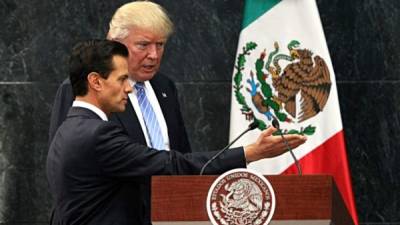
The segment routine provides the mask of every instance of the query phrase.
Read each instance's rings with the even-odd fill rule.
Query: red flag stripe
[[[344,138],[343,131],[340,131],[325,142],[299,160],[304,175],[305,174],[325,174],[332,175],[335,181],[347,207],[356,225],[358,225],[358,219],[353,194],[350,174],[349,170]],[[296,166],[293,164],[282,173],[285,174],[296,174],[297,172]]]

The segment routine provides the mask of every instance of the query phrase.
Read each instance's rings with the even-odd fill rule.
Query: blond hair
[[[137,28],[149,30],[157,34],[167,38],[172,34],[173,30],[173,24],[164,8],[157,4],[149,1],[136,1],[125,4],[119,8],[117,10],[113,16],[111,21],[109,25],[108,39],[123,39],[127,37],[129,33],[132,28]]]

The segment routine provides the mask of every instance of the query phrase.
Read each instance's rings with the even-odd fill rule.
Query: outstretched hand
[[[263,131],[258,138],[255,143],[249,145],[244,148],[245,155],[247,163],[259,160],[265,158],[271,158],[282,154],[288,151],[287,147],[284,141],[281,136],[274,136],[272,135],[277,129],[271,126]],[[295,134],[289,134],[284,136],[288,143],[291,149],[293,149],[304,143],[307,139],[306,137],[301,135]]]

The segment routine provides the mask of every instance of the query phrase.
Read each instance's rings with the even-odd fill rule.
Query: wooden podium
[[[270,182],[275,192],[276,200],[276,208],[270,224],[283,225],[354,225],[334,182],[332,176],[322,175],[275,175],[266,177]],[[206,206],[206,202],[208,191],[211,185],[218,176],[154,176],[152,179],[152,220],[154,225],[178,224],[193,225],[210,224],[207,214]]]

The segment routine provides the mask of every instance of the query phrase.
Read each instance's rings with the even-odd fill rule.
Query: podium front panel
[[[274,175],[266,177],[270,182],[275,192],[276,200],[276,208],[271,224],[294,224],[290,221],[296,221],[296,225],[301,224],[301,221],[308,225],[313,224],[333,224],[350,225],[354,224],[349,214],[337,189],[332,177],[327,175]],[[185,224],[199,224],[199,221],[209,221],[207,214],[206,203],[208,191],[217,176],[156,176],[152,178],[152,220],[154,224],[178,224],[179,220]],[[157,222],[167,222],[171,223],[159,223]],[[211,224],[209,222],[200,224]]]

